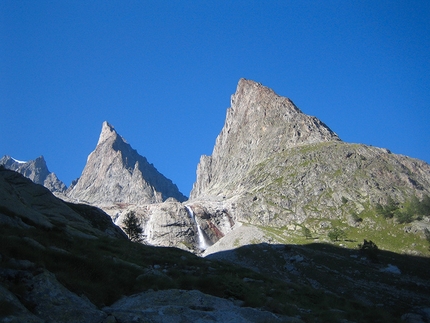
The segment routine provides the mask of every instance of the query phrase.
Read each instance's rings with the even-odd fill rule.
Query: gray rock
[[[205,217],[226,218],[218,221],[227,223],[229,217],[235,222],[242,222],[264,226],[281,227],[295,226],[311,219],[314,223],[312,229],[316,234],[327,233],[328,227],[318,225],[322,221],[329,226],[331,219],[342,219],[346,224],[352,212],[358,213],[376,203],[385,204],[389,198],[402,202],[414,195],[420,197],[430,194],[430,165],[423,161],[392,153],[386,149],[342,142],[337,135],[318,119],[304,114],[288,99],[278,95],[266,87],[252,81],[241,79],[231,101],[231,106],[227,111],[225,124],[217,139],[211,156],[202,156],[197,169],[197,178],[190,196],[191,202],[200,204],[200,209],[206,209]],[[215,203],[222,204],[225,212],[216,214],[211,206]],[[354,226],[368,225],[366,229],[373,229],[369,223],[353,222]],[[421,232],[421,228],[410,232]],[[210,235],[208,228],[203,229]]]
[[[272,313],[256,309],[236,306],[232,301],[205,294],[195,290],[186,291],[184,290],[166,290],[162,291],[149,291],[123,298],[112,305],[103,309],[107,313],[115,317],[119,322],[138,322],[142,321],[147,322],[173,323],[180,322],[290,322],[302,322],[301,320],[285,316],[276,315]]]
[[[114,206],[104,209],[111,214],[118,214],[115,223],[120,226],[123,226],[123,220],[127,213],[134,212],[140,222],[143,232],[143,243],[151,245],[171,247],[177,247],[189,251],[197,250],[198,243],[197,232],[195,225],[188,215],[187,211],[184,205],[176,201],[165,201],[167,202],[142,205],[132,205],[122,209],[115,208]]]
[[[45,271],[35,276],[29,281],[27,281],[27,285],[30,286],[24,296],[26,303],[33,304],[33,313],[47,322],[66,323],[70,322],[93,323],[101,322],[107,315],[103,312],[99,310],[85,298],[80,297],[68,290],[57,281],[54,274]]]
[[[47,188],[36,184],[29,179],[14,171],[8,170],[4,168],[0,170],[0,223],[13,227],[25,229],[32,227],[48,230],[57,229],[71,236],[76,236],[93,239],[98,236],[104,236],[108,235],[120,238],[124,238],[124,234],[118,227],[114,225],[110,217],[101,210],[85,206],[67,204],[53,195]],[[44,247],[30,238],[24,238],[26,242],[36,249],[44,249]]]
[[[98,206],[109,206],[116,203],[137,204],[142,204],[163,202],[170,197],[183,202],[186,198],[171,181],[158,172],[156,168],[134,150],[115,130],[110,124],[104,121],[98,143],[94,151],[89,155],[84,169],[79,179],[67,192],[67,196],[72,199]]]
[[[20,323],[24,322],[29,323],[42,323],[46,321],[38,317],[29,311],[18,299],[15,295],[1,285],[0,286],[0,301],[3,307],[7,305],[7,310],[2,307],[2,312],[0,317],[2,322],[15,323]]]
[[[8,169],[18,172],[28,178],[32,180],[34,183],[42,185],[49,189],[52,192],[65,192],[67,188],[65,184],[58,179],[56,175],[48,170],[46,163],[43,156],[41,156],[33,160],[26,162],[18,161],[9,156],[5,155],[0,160],[0,165],[2,165]]]

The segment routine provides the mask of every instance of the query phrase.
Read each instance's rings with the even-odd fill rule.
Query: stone
[[[66,203],[55,196],[46,188],[33,182],[19,173],[1,167],[0,172],[0,223],[13,227],[27,229],[33,227],[46,230],[59,229],[72,236],[76,236],[93,239],[99,236],[110,236],[124,239],[124,233],[114,224],[109,216],[101,210],[88,206],[82,206]],[[24,236],[24,240],[35,249],[44,249],[44,246],[30,238]]]
[[[389,264],[388,265],[387,267],[380,270],[382,272],[392,273],[393,274],[400,275],[401,273],[400,269],[397,266]]]
[[[52,192],[57,192],[61,193],[66,191],[67,187],[63,182],[58,179],[56,175],[48,170],[46,162],[43,156],[41,156],[33,160],[26,162],[18,161],[7,155],[4,155],[0,160],[0,165],[2,165],[6,168],[18,172],[28,178],[31,179],[34,183],[42,185],[49,189]]]
[[[123,222],[125,217],[128,212],[134,212],[140,223],[143,231],[143,243],[151,245],[171,247],[177,247],[189,251],[197,250],[198,243],[197,230],[193,222],[190,218],[184,205],[176,201],[165,201],[167,202],[142,205],[131,205],[123,209],[118,209],[112,208],[107,212],[113,212],[117,214],[115,223],[120,226],[124,226]]]
[[[29,311],[19,300],[15,295],[5,288],[0,284],[0,301],[3,305],[7,304],[7,312],[3,308],[0,316],[2,322],[15,323],[20,323],[24,322],[29,323],[42,323],[46,321],[38,317]]]
[[[270,89],[253,81],[241,79],[231,99],[231,106],[228,110],[224,126],[218,136],[211,156],[202,156],[197,169],[197,178],[190,196],[190,205],[199,205],[206,218],[216,217],[219,223],[228,223],[230,218],[234,221],[269,227],[285,227],[292,231],[309,219],[315,220],[313,229],[316,234],[326,234],[332,220],[340,219],[347,224],[351,213],[360,213],[370,205],[385,204],[390,198],[402,202],[413,196],[422,197],[430,194],[430,165],[423,161],[392,153],[386,149],[359,144],[344,143],[328,126],[316,118],[305,114],[287,98],[280,96]],[[211,206],[217,203],[222,205],[223,214],[216,214]],[[423,221],[422,226],[410,231],[419,233],[429,225]],[[352,226],[369,227],[364,218],[363,222],[354,222]],[[201,227],[211,237],[216,236],[206,227]],[[225,226],[221,226],[220,233],[226,234]]]
[[[303,322],[299,319],[286,316],[278,315],[258,309],[236,306],[233,301],[205,294],[196,290],[190,290],[188,291],[171,289],[173,290],[149,291],[125,297],[108,307],[102,308],[105,312],[116,317],[119,322],[138,322],[142,321],[155,323],[198,322],[297,322]]]
[[[157,170],[153,165],[148,162],[146,158],[140,155],[116,132],[113,126],[105,121],[102,126],[102,130],[95,150],[88,157],[87,162],[81,175],[77,181],[70,187],[66,193],[67,197],[75,201],[85,202],[85,203],[98,206],[110,206],[117,203],[136,204],[145,204],[162,202],[171,197],[179,201],[183,201],[187,198],[180,192],[175,184],[160,173]]]
[[[28,304],[33,304],[33,313],[37,316],[42,318],[46,321],[59,323],[74,322],[88,323],[101,322],[107,315],[103,312],[99,310],[85,298],[80,297],[68,290],[58,282],[54,274],[47,271],[43,271],[26,282],[29,287],[23,297]]]

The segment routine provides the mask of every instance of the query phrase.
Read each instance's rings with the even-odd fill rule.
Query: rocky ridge
[[[412,196],[420,198],[430,194],[430,165],[423,161],[392,153],[388,150],[369,146],[342,142],[336,134],[315,117],[305,115],[288,99],[278,95],[270,89],[250,80],[241,79],[231,101],[231,106],[228,110],[225,124],[217,139],[211,156],[202,156],[197,169],[197,178],[190,196],[190,204],[196,203],[205,207],[217,204],[223,207],[234,221],[274,227],[283,227],[294,232],[301,225],[310,225],[314,231],[324,231],[331,227],[330,221],[346,221],[351,213],[359,213],[378,203],[384,204],[391,199],[402,203]],[[321,224],[325,221],[328,227]]]
[[[139,204],[157,203],[165,201],[167,198],[172,197],[179,201],[184,201],[186,198],[171,181],[158,172],[156,168],[134,150],[115,130],[109,123],[103,122],[102,130],[96,148],[88,157],[87,162],[81,175],[75,184],[68,189],[67,194],[68,198],[99,206],[110,206],[116,203]]]
[[[278,95],[272,90],[259,83],[241,78],[238,84],[236,92],[231,96],[231,107],[227,109],[225,125],[218,136],[211,156],[202,156],[197,171],[197,178],[190,196],[191,199],[212,194],[218,195],[223,194],[222,187],[240,177],[246,176],[253,166],[289,148],[308,144],[332,141],[340,141],[339,137],[329,128],[317,118],[304,114],[287,98]]]
[[[57,178],[56,174],[49,171],[47,167],[46,162],[43,156],[41,156],[33,160],[25,162],[16,160],[10,156],[4,155],[0,160],[0,165],[2,165],[8,169],[13,170],[21,174],[30,179],[37,184],[42,185],[46,187],[52,192],[57,193],[61,193],[65,192],[67,188],[65,184]]]

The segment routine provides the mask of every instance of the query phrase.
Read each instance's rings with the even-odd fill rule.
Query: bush
[[[368,241],[364,239],[364,240],[363,244],[360,244],[358,245],[360,253],[361,254],[369,259],[373,262],[377,262],[378,259],[377,259],[379,251],[379,249],[375,243],[370,240]]]
[[[341,239],[345,239],[346,238],[346,234],[342,229],[338,228],[334,228],[334,229],[328,232],[328,236],[331,241],[337,241]]]
[[[363,220],[357,213],[353,212],[352,214],[351,212],[351,216],[354,222],[358,223],[363,221]]]
[[[385,218],[393,218],[395,214],[396,210],[398,210],[398,206],[390,196],[387,200],[387,204],[384,206],[378,203],[375,208],[377,213],[381,215]]]
[[[302,229],[302,233],[305,238],[308,239],[312,238],[312,235],[310,229],[306,228],[308,227],[303,226]]]
[[[400,224],[405,223],[409,223],[413,221],[413,215],[410,210],[406,209],[402,211],[401,210],[397,210],[395,213],[397,220]]]

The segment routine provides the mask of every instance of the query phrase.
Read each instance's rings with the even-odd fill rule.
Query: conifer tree
[[[125,232],[128,236],[130,240],[136,242],[140,242],[143,240],[142,236],[143,230],[141,226],[140,225],[140,221],[136,215],[134,211],[129,211],[125,216],[125,218],[123,222],[124,226],[124,230]]]

